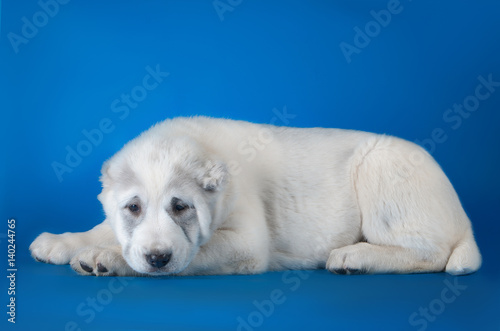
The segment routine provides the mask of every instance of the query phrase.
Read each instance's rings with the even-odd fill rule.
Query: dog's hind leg
[[[479,268],[481,261],[479,251],[473,237],[470,222],[461,205],[457,195],[446,176],[429,154],[415,144],[391,137],[378,137],[361,149],[358,158],[354,160],[352,176],[362,220],[362,234],[367,241],[332,250],[326,266],[330,271],[343,274],[363,272],[374,273],[400,273],[448,271],[453,274],[461,274],[473,272]]]
[[[326,266],[327,269],[334,273],[342,274],[381,273],[406,273],[429,272],[438,272],[444,269],[447,260],[446,255],[432,253],[428,254],[424,251],[397,246],[388,246],[376,245],[365,242],[355,244],[332,250]]]

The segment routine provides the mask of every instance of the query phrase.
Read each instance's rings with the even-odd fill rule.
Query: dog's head
[[[224,164],[214,159],[194,140],[184,137],[159,137],[146,133],[132,141],[105,163],[102,169],[101,181],[103,186],[99,199],[102,203],[107,217],[122,247],[123,255],[128,264],[137,272],[154,275],[163,275],[181,272],[189,265],[201,246],[209,240],[216,226],[213,221],[218,217],[218,206],[224,199],[228,173]]]

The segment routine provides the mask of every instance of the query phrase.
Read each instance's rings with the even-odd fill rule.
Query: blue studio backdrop
[[[500,3],[496,1],[365,0],[355,1],[174,0],[156,1],[1,0],[0,5],[0,92],[2,152],[0,158],[0,249],[2,273],[0,311],[2,330],[167,330],[260,330],[284,328],[318,330],[499,330],[500,289],[498,236],[500,229],[500,154]],[[102,163],[131,139],[158,121],[171,117],[204,115],[299,127],[337,127],[395,135],[421,144],[434,156],[449,177],[471,219],[485,265],[474,275],[455,277],[446,274],[339,276],[322,270],[302,272],[294,271],[242,276],[135,278],[78,277],[69,266],[55,266],[34,262],[27,247],[40,232],[86,231],[103,220],[102,208],[96,197],[100,191],[99,175]],[[16,252],[7,250],[14,237]]]

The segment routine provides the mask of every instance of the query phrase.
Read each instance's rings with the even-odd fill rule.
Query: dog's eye
[[[136,204],[130,204],[126,207],[130,210],[129,211],[135,214],[138,214],[140,211],[140,206]]]
[[[173,198],[171,202],[171,207],[173,211],[177,213],[180,213],[189,207],[181,200],[177,198]]]

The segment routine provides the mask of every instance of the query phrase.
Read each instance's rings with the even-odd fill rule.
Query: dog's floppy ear
[[[228,171],[226,166],[223,162],[217,161],[209,161],[211,160],[205,162],[200,171],[197,179],[200,185],[207,191],[219,191],[223,186],[226,182],[228,178]]]
[[[111,184],[111,178],[109,174],[110,163],[109,160],[105,161],[101,169],[101,175],[99,179],[102,185],[102,190],[101,192],[98,196],[99,201],[104,205],[104,201],[109,190],[109,188]]]
[[[100,180],[102,184],[103,190],[109,189],[117,184],[122,185],[127,185],[135,182],[135,175],[133,171],[126,162],[123,162],[123,158],[118,158],[114,157],[105,161],[101,169],[101,173]]]
[[[110,183],[111,184],[110,165],[110,160],[108,160],[104,162],[102,167],[101,170],[101,175],[99,179],[101,183],[103,188],[109,187]]]

